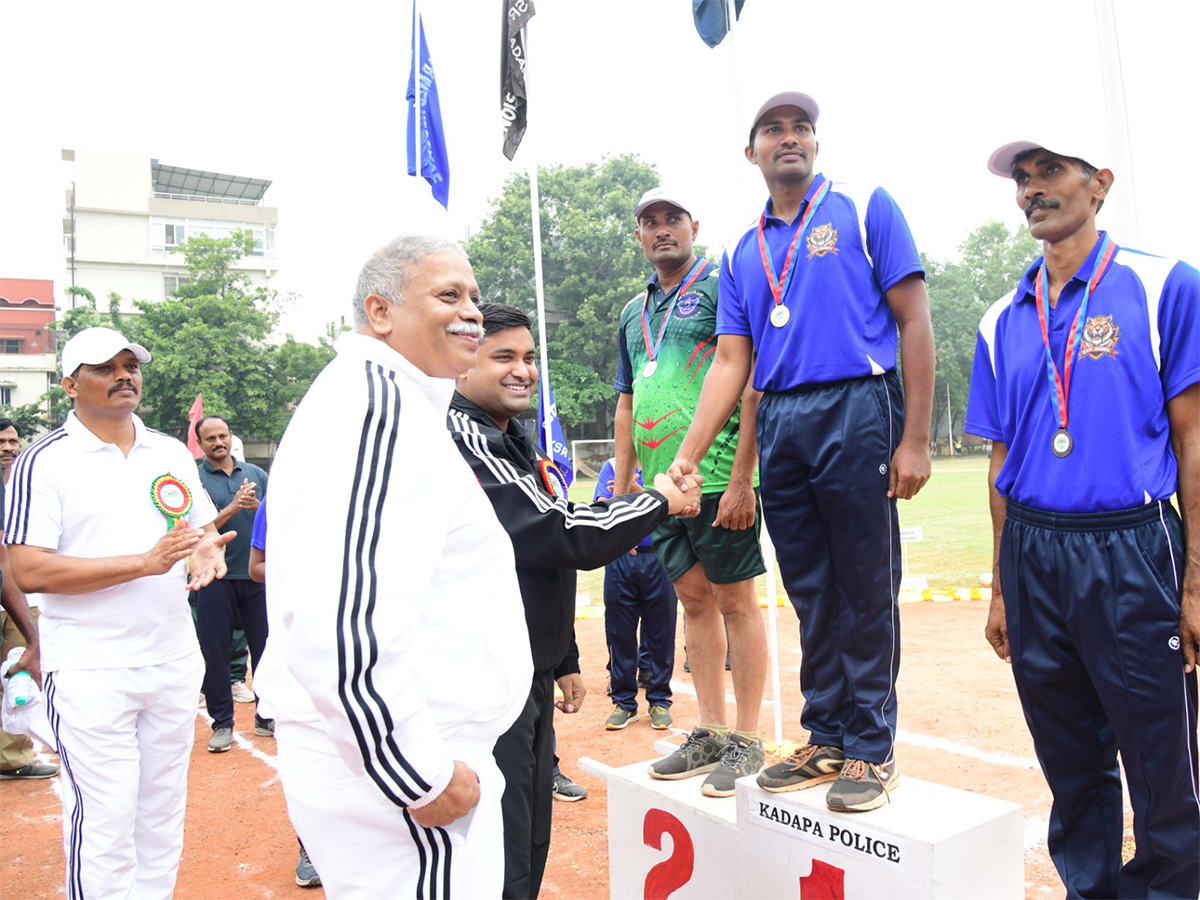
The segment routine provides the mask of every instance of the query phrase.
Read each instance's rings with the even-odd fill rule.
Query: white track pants
[[[455,755],[479,774],[482,799],[471,815],[445,828],[424,829],[411,820],[407,813],[386,799],[367,777],[353,774],[340,757],[299,747],[277,734],[278,765],[290,817],[319,875],[329,900],[373,900],[384,897],[413,897],[428,900],[487,900],[501,897],[504,870],[503,827],[500,802],[505,782],[488,749],[473,753],[459,748]]]
[[[67,900],[169,900],[173,893],[182,849],[188,765],[195,734],[196,698],[205,668],[199,650],[184,658],[153,666],[120,669],[62,670],[46,675],[47,714],[58,741],[61,766]]]

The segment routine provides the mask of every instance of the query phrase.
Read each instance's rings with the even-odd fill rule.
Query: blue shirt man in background
[[[208,745],[209,752],[226,752],[232,747],[234,709],[230,676],[230,651],[236,614],[245,633],[253,664],[259,665],[268,634],[265,591],[262,585],[250,579],[248,567],[255,512],[266,495],[268,474],[256,465],[236,459],[231,452],[232,441],[228,421],[219,416],[207,416],[196,423],[195,430],[205,458],[198,465],[201,482],[218,510],[215,525],[221,534],[234,530],[238,534],[226,547],[227,576],[197,592],[196,603],[197,632],[206,667],[203,690],[209,715],[213,718],[213,734]],[[255,714],[255,735],[273,737],[273,722]]]

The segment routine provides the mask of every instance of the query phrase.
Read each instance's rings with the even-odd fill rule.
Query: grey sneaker
[[[757,784],[765,790],[778,793],[805,789],[837,779],[845,761],[842,749],[815,744],[806,744],[786,760],[767,768],[758,775]]]
[[[215,729],[208,745],[208,752],[216,753],[221,752],[225,752],[231,749],[233,738],[233,731],[232,727],[224,727]]]
[[[32,762],[27,765],[11,769],[0,770],[0,780],[37,780],[50,778],[58,774],[60,768],[56,765]]]
[[[726,741],[723,755],[719,764],[706,778],[701,789],[703,795],[713,797],[729,797],[735,795],[735,782],[739,778],[756,774],[761,770],[765,762],[765,754],[762,742],[731,733]]]
[[[829,789],[826,799],[827,806],[832,810],[844,812],[855,812],[872,810],[890,801],[890,791],[895,789],[899,781],[898,767],[894,758],[887,762],[880,764],[854,759],[847,759],[838,779]]]
[[[568,776],[560,772],[553,776],[552,797],[557,800],[567,802],[574,802],[584,799],[588,796],[586,789],[572,781]]]
[[[661,706],[655,705],[649,707],[649,714],[651,722],[651,727],[656,730],[664,730],[669,728],[673,723],[673,719],[668,708]]]
[[[636,710],[631,712],[614,705],[613,711],[607,719],[605,723],[606,730],[619,730],[624,728],[630,723],[637,720],[637,714]]]
[[[254,734],[258,736],[274,737],[275,733],[275,720],[261,717],[256,714],[254,720]]]
[[[724,753],[725,741],[717,737],[706,729],[697,727],[689,734],[684,743],[671,754],[651,764],[648,770],[650,777],[666,780],[677,780],[707,773],[715,769],[720,762]]]
[[[295,883],[301,887],[314,887],[321,886],[320,877],[312,863],[305,848],[301,843],[295,877]]]

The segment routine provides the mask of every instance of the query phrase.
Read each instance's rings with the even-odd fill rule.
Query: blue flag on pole
[[[418,60],[414,55],[407,90],[408,109],[407,122],[407,162],[409,175],[421,175],[429,182],[434,198],[448,209],[449,180],[450,176],[444,131],[440,111],[436,80],[421,19],[417,12],[414,0],[414,29],[419,29],[420,115],[418,120],[415,101]],[[414,134],[420,147],[421,161],[419,174],[414,160]]]
[[[564,435],[557,413],[557,407],[553,392],[548,380],[545,383],[546,390],[538,409],[537,421],[538,443],[542,450],[551,458],[561,474],[566,486],[570,486],[573,480],[573,470]],[[546,433],[544,411],[548,406],[553,452],[546,447]],[[548,396],[548,403],[544,402]]]
[[[711,48],[715,48],[724,38],[728,32],[731,23],[727,22],[727,4],[730,0],[692,0],[693,12],[696,29],[704,42]],[[735,20],[739,17],[745,0],[736,0],[733,16]]]

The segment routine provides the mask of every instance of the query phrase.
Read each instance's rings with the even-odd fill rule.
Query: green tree
[[[25,440],[51,425],[43,403],[37,402],[18,406],[0,404],[0,418],[12,419],[21,435]]]
[[[961,436],[964,423],[978,328],[981,318],[991,304],[1013,289],[1022,273],[1041,251],[1038,243],[1023,227],[1011,232],[1000,222],[990,221],[972,231],[959,247],[961,258],[955,262],[942,262],[923,257],[938,356],[931,439],[945,429],[947,421],[947,387],[949,391],[950,416],[955,434]]]
[[[629,154],[582,166],[549,166],[538,171],[549,362],[558,408],[565,425],[587,422],[596,436],[607,435],[617,396],[612,388],[618,356],[616,330],[621,309],[644,284],[649,266],[634,236],[632,210],[641,194],[660,182],[655,167]],[[506,303],[528,312],[536,320],[529,176],[516,174],[507,181],[482,228],[465,243],[485,300]]]
[[[234,432],[249,437],[277,437],[276,390],[273,370],[277,349],[267,342],[276,322],[279,299],[275,291],[251,285],[249,277],[233,266],[254,247],[250,232],[240,232],[218,239],[201,234],[191,237],[181,246],[191,281],[180,286],[175,295],[160,301],[134,301],[141,315],[131,318],[127,328],[130,337],[148,348],[154,357],[145,372],[143,404],[138,412],[149,426],[185,439],[188,411],[198,393],[203,392],[206,411],[226,416]]]

